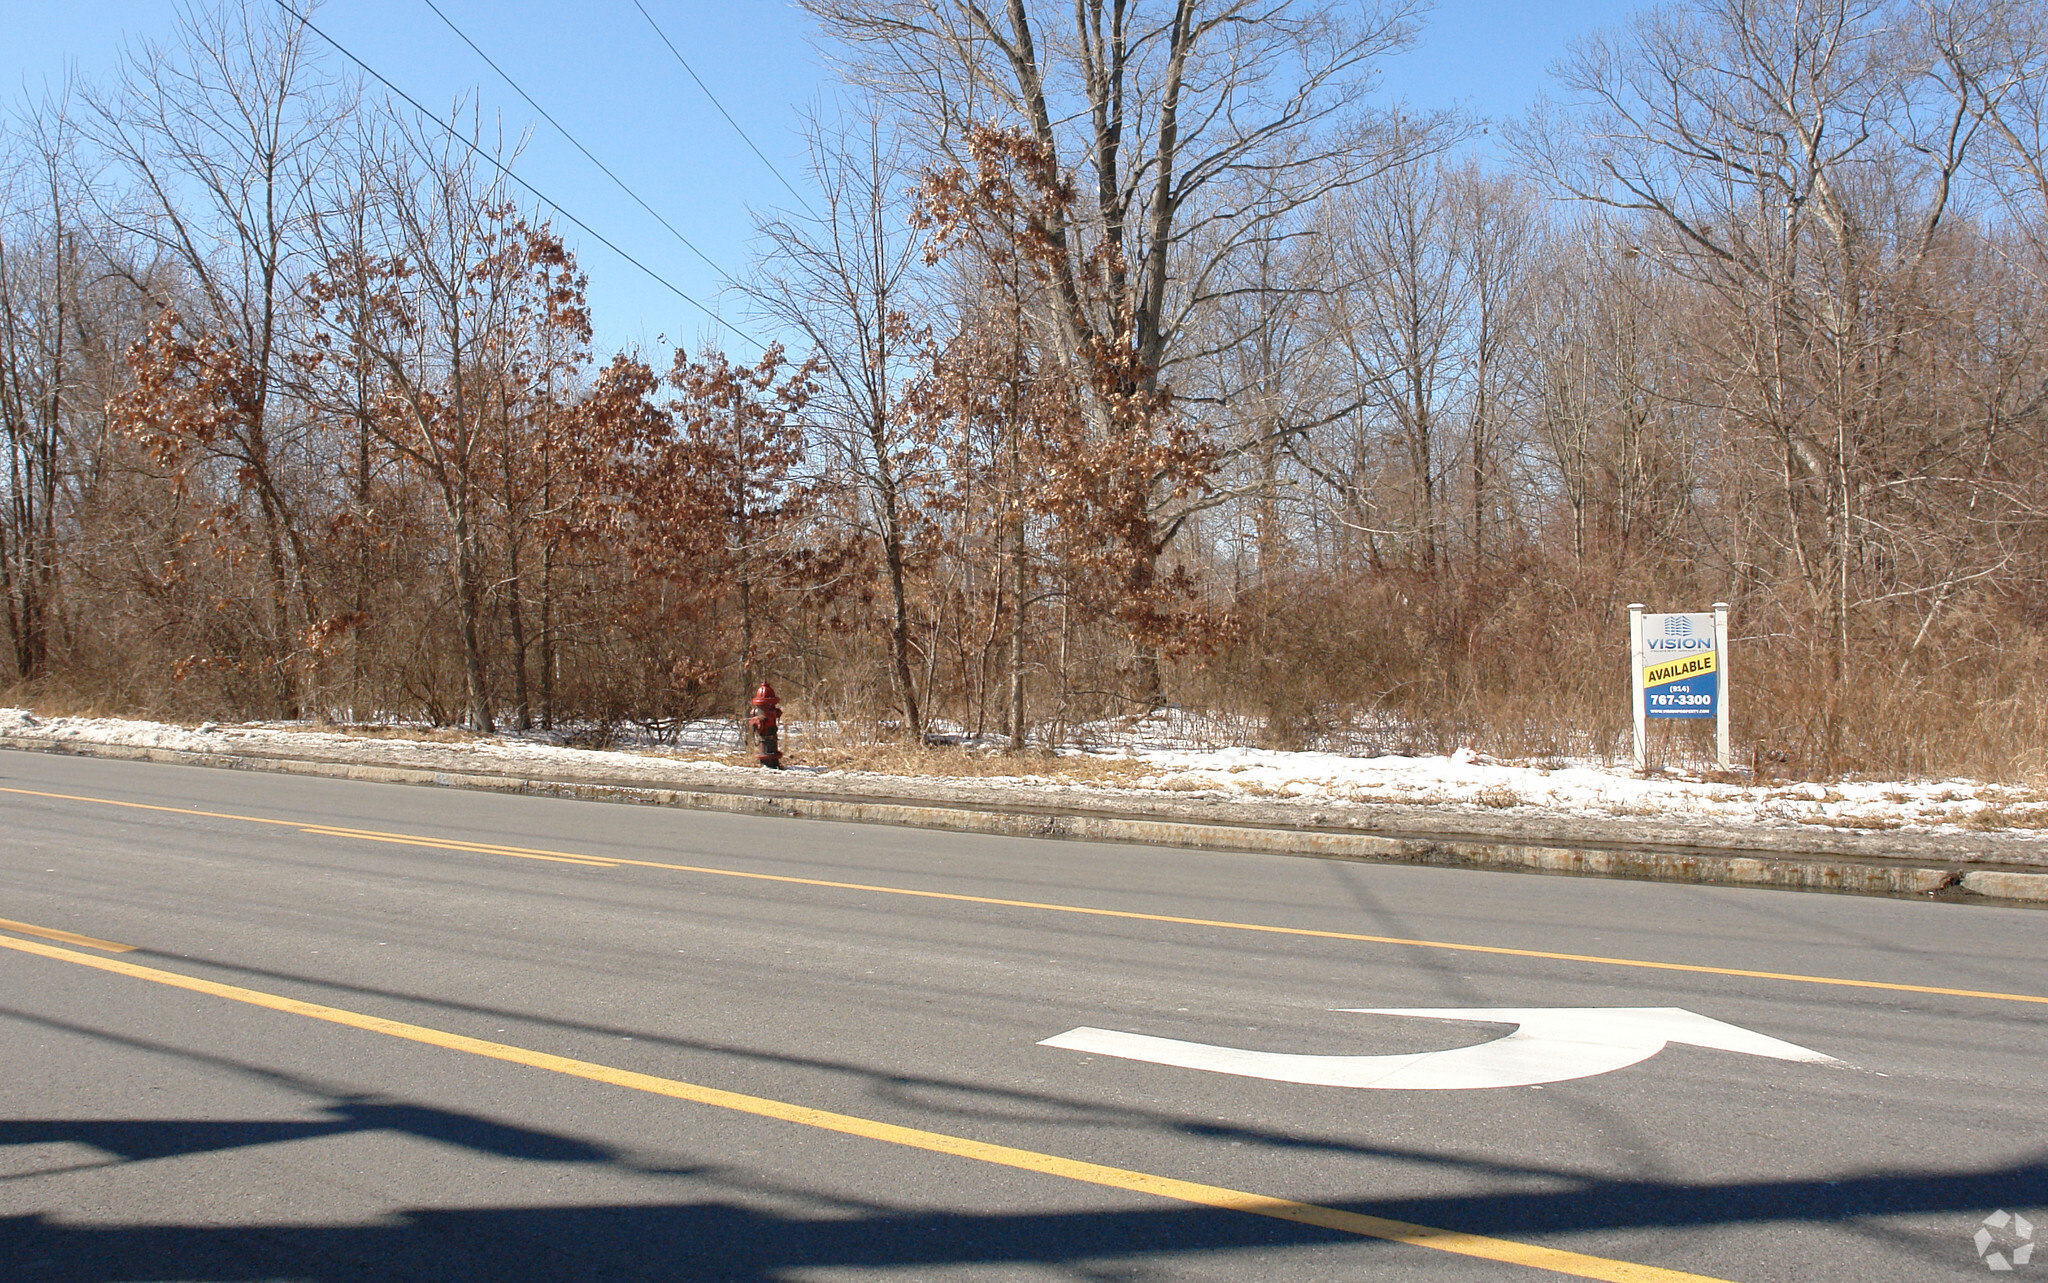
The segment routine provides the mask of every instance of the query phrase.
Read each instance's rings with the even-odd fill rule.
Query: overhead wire
[[[299,11],[287,0],[273,0],[279,7],[368,75],[407,103],[425,119],[431,120],[477,156],[543,204],[553,209],[585,233],[726,330],[759,348],[767,346],[762,340],[737,327],[576,215],[425,107]]]
[[[731,275],[657,211],[620,177],[600,160],[529,94],[464,32],[433,0],[421,0],[451,31],[509,85],[522,99],[586,158],[682,244],[726,280],[731,281]]]
[[[757,157],[810,214],[816,215],[802,194],[781,172],[756,144],[694,70],[640,0],[632,0],[636,8],[689,76]]]

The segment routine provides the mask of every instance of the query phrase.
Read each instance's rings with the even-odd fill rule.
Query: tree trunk
[[[473,521],[466,504],[458,500],[456,505],[457,591],[465,675],[465,690],[470,730],[490,735],[495,729],[488,689],[481,625],[483,615],[480,550],[476,547]]]
[[[1009,534],[1010,544],[1009,571],[1012,613],[1009,641],[1008,705],[1009,747],[1012,752],[1021,752],[1026,746],[1028,727],[1025,719],[1027,616],[1027,563],[1026,532],[1021,499],[1019,494],[1014,501]]]
[[[914,743],[922,743],[924,731],[921,709],[910,664],[910,643],[902,540],[894,494],[886,491],[883,496],[885,513],[884,543],[885,565],[891,597],[891,675],[898,704],[903,713],[906,736]]]
[[[541,725],[544,730],[554,730],[554,669],[555,665],[554,610],[552,575],[554,550],[550,541],[543,548],[541,571],[540,618],[540,647]]]
[[[509,539],[505,603],[512,650],[512,671],[515,705],[515,728],[522,732],[531,731],[533,724],[528,672],[528,643],[524,612],[521,573],[517,549],[517,539]]]
[[[276,650],[272,658],[274,694],[281,720],[296,720],[301,713],[295,678],[289,599],[289,574],[278,520],[267,501],[264,505],[265,523],[265,562],[270,578],[269,604],[271,629]]]

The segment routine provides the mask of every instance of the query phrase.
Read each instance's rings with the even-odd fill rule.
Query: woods
[[[600,351],[572,236],[507,179],[518,153],[473,107],[438,120],[375,96],[291,17],[266,4],[198,11],[173,46],[133,50],[118,78],[20,105],[0,133],[0,404],[8,449],[0,537],[10,699],[184,718],[403,719],[603,740],[628,727],[659,738],[692,717],[741,717],[753,684],[771,677],[792,712],[874,738],[995,737],[1015,749],[1085,742],[1105,724],[1172,706],[1245,743],[1371,753],[1476,748],[1534,760],[1627,752],[1626,607],[1733,604],[1737,759],[1764,779],[1865,772],[2017,778],[2048,772],[2048,29],[2037,5],[1693,0],[1580,42],[1546,100],[1482,149],[1472,120],[1377,99],[1373,73],[1415,36],[1417,13],[1402,2],[805,0],[845,71],[842,100],[810,119],[803,203],[767,211],[743,293],[765,348]]]

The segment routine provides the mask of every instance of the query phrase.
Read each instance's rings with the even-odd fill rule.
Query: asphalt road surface
[[[1018,840],[0,752],[0,1279],[13,1280],[1314,1280],[1928,1280],[2048,1271],[2048,915],[2039,911]]]

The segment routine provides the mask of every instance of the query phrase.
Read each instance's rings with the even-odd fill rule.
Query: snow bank
[[[1090,755],[1129,761],[1135,778],[1115,785],[1021,774],[1012,779],[1018,799],[1044,800],[1047,793],[1100,796],[1105,802],[1132,795],[1304,801],[1340,810],[1396,805],[1592,818],[1652,817],[1726,825],[1820,825],[1855,831],[1986,832],[2048,830],[2048,790],[1958,780],[1750,786],[1668,776],[1643,778],[1596,764],[1526,764],[1495,761],[1462,748],[1444,757],[1352,757],[1334,753],[1190,747],[1185,727],[1148,736],[1127,727],[1120,747],[1093,750]],[[416,759],[422,751],[446,756],[449,768],[511,774],[593,770],[644,771],[657,762],[759,782],[757,769],[712,758],[738,748],[729,722],[681,727],[672,744],[655,751],[596,751],[504,735],[449,743],[402,737],[367,737],[288,724],[204,725],[194,728],[150,722],[91,718],[38,718],[21,709],[0,709],[0,736],[30,735],[49,740],[207,752],[262,753],[380,764]],[[850,780],[884,791],[890,777],[800,767],[802,730],[793,740],[800,766],[791,775]],[[981,793],[1006,781],[977,773],[971,781]]]

